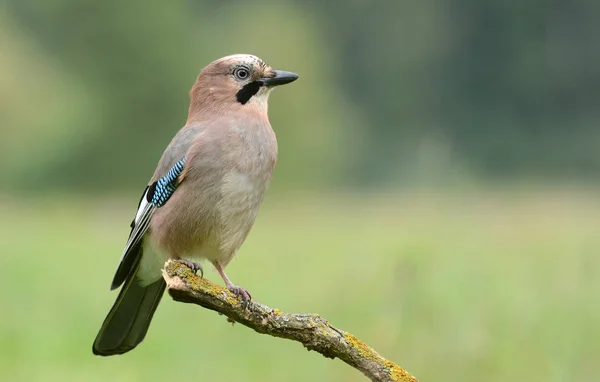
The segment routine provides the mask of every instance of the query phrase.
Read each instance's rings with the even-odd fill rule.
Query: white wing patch
[[[153,205],[147,201],[147,195],[148,191],[147,190],[140,203],[140,205],[135,218],[131,233],[129,237],[120,259],[119,263],[121,264],[123,260],[126,256],[132,247],[139,242],[142,238],[148,227],[150,219],[154,209]]]
[[[136,225],[140,222],[139,221],[145,210],[147,205],[150,203],[147,201],[148,191],[146,191],[140,203],[140,205],[136,214],[135,219],[134,221]]]

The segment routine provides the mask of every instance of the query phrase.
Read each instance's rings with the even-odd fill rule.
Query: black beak
[[[274,86],[282,85],[290,83],[296,80],[299,76],[294,73],[285,71],[275,70],[275,76],[268,78],[262,78],[258,81],[263,84],[262,85],[267,87]]]

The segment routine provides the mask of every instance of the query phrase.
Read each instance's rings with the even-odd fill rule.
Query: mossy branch
[[[228,317],[230,321],[239,323],[253,329],[257,332],[300,342],[309,350],[314,350],[329,358],[338,358],[361,372],[373,381],[414,382],[418,380],[393,362],[386,359],[353,335],[333,327],[328,321],[316,314],[289,314],[276,309],[272,309],[253,300],[249,304],[245,310],[240,299],[228,290],[194,274],[191,269],[179,262],[169,260],[166,264],[163,273],[170,296],[176,301],[195,304],[219,312]]]

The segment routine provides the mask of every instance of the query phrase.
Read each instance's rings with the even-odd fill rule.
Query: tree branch
[[[373,381],[417,382],[417,379],[393,362],[386,359],[350,333],[342,331],[332,326],[328,321],[316,314],[289,314],[276,309],[272,309],[255,301],[250,301],[246,309],[239,298],[234,295],[228,290],[194,274],[191,269],[179,262],[170,260],[166,263],[163,273],[169,293],[175,301],[193,303],[226,315],[230,321],[239,323],[253,329],[257,332],[300,342],[309,350],[314,350],[329,358],[338,358],[361,372]]]

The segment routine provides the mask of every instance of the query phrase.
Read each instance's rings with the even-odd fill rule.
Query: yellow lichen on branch
[[[328,321],[316,314],[290,314],[277,309],[272,309],[253,300],[245,307],[242,301],[228,290],[196,275],[185,264],[171,260],[166,263],[163,274],[170,295],[177,301],[196,304],[223,314],[232,322],[238,322],[260,333],[301,342],[307,349],[316,351],[328,358],[338,358],[360,371],[373,381],[398,382],[415,382],[418,380],[395,363],[382,357],[373,349],[353,335],[335,328]]]
[[[344,336],[349,344],[359,352],[359,354],[367,359],[377,363],[387,370],[393,381],[407,381],[416,380],[413,376],[408,373],[402,368],[393,362],[386,359],[381,356],[373,349],[353,335],[345,331]]]

